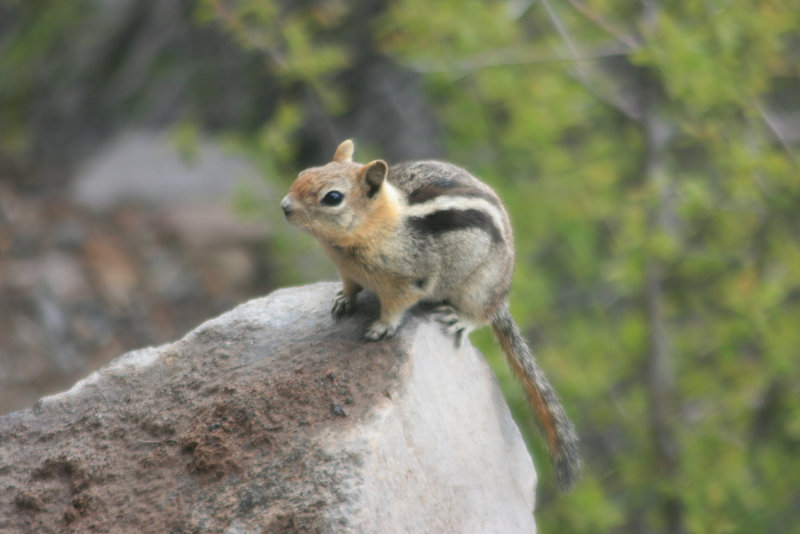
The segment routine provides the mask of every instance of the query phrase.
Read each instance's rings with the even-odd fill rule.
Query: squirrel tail
[[[559,488],[563,491],[569,490],[578,477],[582,464],[578,450],[578,439],[574,426],[570,421],[555,391],[534,358],[518,327],[510,314],[508,302],[504,302],[496,312],[491,323],[492,329],[515,374],[521,381],[535,413],[538,425],[546,440],[554,467]]]

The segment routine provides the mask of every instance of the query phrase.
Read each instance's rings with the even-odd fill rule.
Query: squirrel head
[[[310,168],[301,172],[282,201],[281,206],[288,221],[315,236],[338,246],[349,246],[364,238],[370,240],[370,231],[396,217],[396,196],[391,193],[391,187],[386,181],[389,166],[382,160],[376,160],[364,165],[352,161],[354,146],[352,140],[346,140],[339,145],[331,162],[323,166]]]

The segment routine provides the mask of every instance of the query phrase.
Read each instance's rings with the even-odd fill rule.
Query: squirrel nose
[[[289,216],[292,211],[292,205],[288,195],[282,199],[281,203],[281,207],[285,215],[285,216]]]

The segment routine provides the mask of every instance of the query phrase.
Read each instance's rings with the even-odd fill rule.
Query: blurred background
[[[512,309],[580,432],[586,468],[583,480],[570,495],[557,496],[548,461],[523,400],[486,330],[471,336],[494,365],[535,458],[540,477],[537,519],[541,532],[696,533],[800,532],[800,246],[800,10],[792,0],[570,1],[275,0],[0,0],[0,414],[29,406],[41,395],[59,390],[129,349],[172,341],[205,319],[277,287],[336,277],[312,241],[282,222],[277,204],[299,169],[329,161],[339,140],[354,138],[357,160],[443,158],[467,168],[497,189],[512,214],[518,251]]]

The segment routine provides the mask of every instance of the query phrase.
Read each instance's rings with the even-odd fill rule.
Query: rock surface
[[[197,154],[188,159],[183,157],[167,131],[141,130],[127,132],[112,140],[100,151],[84,163],[71,186],[71,198],[80,206],[96,211],[112,210],[121,205],[132,203],[169,207],[231,198],[238,187],[246,187],[248,191],[262,192],[266,187],[257,170],[242,158],[225,152],[219,144],[205,138],[199,138],[193,152]]]
[[[373,297],[360,296],[362,305],[354,317],[334,323],[327,310],[339,284],[325,283],[279,291],[249,302],[203,324],[176,343],[130,352],[60,394],[44,398],[34,408],[0,417],[0,532],[533,532],[535,471],[487,363],[469,343],[458,350],[429,320],[413,315],[394,340],[366,344],[358,338],[378,308]]]

